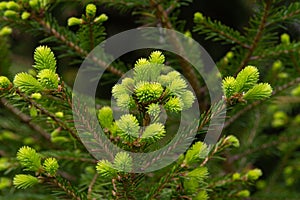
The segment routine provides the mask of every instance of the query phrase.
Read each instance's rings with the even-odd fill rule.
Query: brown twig
[[[98,161],[94,159],[84,158],[73,157],[67,156],[52,156],[60,160],[66,160],[75,161],[84,162],[96,164],[97,162]]]
[[[267,149],[271,147],[276,146],[285,142],[292,141],[296,141],[294,140],[298,139],[298,136],[294,136],[292,137],[281,137],[276,140],[274,140],[268,143],[265,143],[255,148],[246,150],[245,152],[232,156],[229,158],[228,159],[228,163],[233,163],[235,161],[240,159],[241,158],[246,157],[246,156],[262,150]]]
[[[206,23],[206,21],[201,22],[212,31],[212,32],[217,33],[222,36],[232,41],[237,44],[246,49],[250,49],[251,47],[247,44],[244,43],[236,38],[233,37],[229,34],[228,34],[225,32],[219,29],[217,29],[212,26],[208,23]]]
[[[31,117],[23,113],[18,109],[9,103],[5,98],[1,98],[1,102],[6,108],[7,109],[12,113],[18,117],[21,121],[25,123],[32,129],[37,132],[46,139],[48,140],[52,139],[50,137],[50,134],[47,132],[40,126],[36,124],[35,124],[31,121],[32,119]]]
[[[271,0],[268,0],[264,8],[263,14],[260,21],[260,24],[257,31],[252,43],[252,44],[249,49],[247,53],[241,63],[236,72],[236,74],[245,67],[248,62],[249,62],[252,55],[258,45],[259,42],[263,34],[263,32],[266,26],[267,19],[269,12],[269,11],[271,7]]]
[[[178,60],[185,76],[189,81],[195,92],[198,99],[203,99],[202,97],[206,95],[202,93],[202,92],[200,84],[196,75],[195,71],[191,65],[185,60],[182,57],[178,56]],[[160,21],[163,27],[169,29],[174,30],[174,28],[168,16],[168,12],[164,9],[162,5],[154,0],[150,0],[151,7],[153,7],[156,11],[156,15],[159,20],[160,18]],[[182,46],[177,37],[176,34],[172,33],[170,35],[171,44],[180,52],[184,54],[186,52],[185,51]],[[199,102],[199,105],[201,109],[206,109],[206,105],[203,105],[203,102]]]
[[[73,198],[71,199],[81,200],[82,198],[76,195],[76,193],[68,187],[67,187],[56,179],[55,177],[50,177],[46,180],[58,187],[62,189],[65,193],[71,197]],[[70,185],[72,184],[68,181],[66,181],[68,185],[72,186]]]
[[[68,131],[76,140],[80,142],[81,141],[77,135],[76,131],[70,127],[63,121],[57,117],[45,108],[31,99],[23,93],[18,90],[16,90],[16,93],[26,101],[28,102],[39,110],[44,114],[51,118],[52,119],[64,129]]]
[[[96,173],[93,178],[90,184],[89,185],[88,189],[87,198],[88,200],[92,200],[92,194],[93,188],[99,175],[100,174]]]
[[[46,32],[51,34],[58,39],[68,46],[74,50],[79,54],[84,57],[88,56],[88,53],[79,46],[68,40],[66,36],[65,36],[60,33],[55,29],[48,23],[41,18],[38,17],[33,15],[32,18],[33,19],[41,25],[46,31]],[[97,57],[93,56],[91,58],[95,63],[111,72],[111,73],[121,77],[123,74],[124,73],[112,66],[108,66],[110,65],[104,61],[98,59]]]
[[[269,54],[264,54],[262,53],[261,55],[251,56],[249,59],[249,61],[262,59],[268,57],[277,57],[282,54],[287,54],[295,52],[298,52],[299,50],[299,48],[295,48],[293,49],[287,49],[289,50],[285,49],[280,51],[273,52],[267,53]]]

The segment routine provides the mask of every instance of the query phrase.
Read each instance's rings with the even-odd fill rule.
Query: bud
[[[273,117],[274,119],[278,119],[287,120],[288,118],[287,114],[284,112],[282,111],[278,111],[274,113]]]
[[[276,119],[272,121],[272,127],[277,128],[281,127],[285,125],[285,121],[281,119]]]
[[[226,53],[225,57],[229,60],[233,58],[234,57],[234,53],[231,51],[230,51]]]
[[[38,0],[30,0],[29,3],[30,7],[37,10],[38,8],[39,10],[38,4]]]
[[[288,166],[284,168],[284,174],[287,175],[292,175],[293,171],[293,167],[292,166]]]
[[[234,173],[232,176],[232,180],[235,181],[236,180],[240,180],[241,175],[239,174],[241,173]]]
[[[190,38],[192,37],[192,35],[190,31],[186,31],[184,34],[185,37]]]
[[[8,3],[6,2],[0,2],[0,10],[5,10],[7,8],[6,4]]]
[[[281,38],[281,43],[283,44],[287,44],[285,45],[290,44],[290,37],[287,33],[283,33],[285,34],[282,34],[280,38]]]
[[[164,106],[165,109],[169,111],[174,112],[176,113],[181,111],[182,110],[184,105],[183,106],[182,100],[178,97],[173,97],[169,99]]]
[[[288,186],[292,186],[295,182],[295,181],[294,177],[290,177],[285,179],[285,184]]]
[[[43,166],[46,172],[52,176],[54,176],[56,174],[59,167],[57,160],[54,158],[48,158],[44,161]]]
[[[266,182],[263,180],[259,180],[258,182],[257,180],[256,187],[256,188],[261,190],[265,188],[266,186]]]
[[[296,117],[294,119],[294,123],[298,125],[300,125],[300,114],[296,115]]]
[[[57,112],[56,111],[55,116],[59,118],[63,118],[64,117],[64,113],[62,112]]]
[[[25,11],[25,12],[22,13],[21,18],[21,19],[25,20],[29,18],[30,17],[30,13]]]
[[[240,145],[239,141],[235,136],[231,135],[230,135],[224,140],[226,140],[228,144],[234,147],[238,148]]]
[[[13,180],[13,184],[16,188],[21,189],[25,189],[32,186],[37,184],[39,183],[39,179],[30,175],[21,174],[17,174],[14,178]]]
[[[9,10],[18,10],[20,7],[17,3],[13,1],[9,1],[8,3],[7,1],[6,8]]]
[[[0,171],[3,171],[10,168],[11,167],[11,163],[9,162],[8,158],[4,157],[1,157],[0,160]]]
[[[3,27],[0,31],[0,36],[4,36],[9,35],[12,33],[12,28],[11,28],[7,26]]]
[[[37,72],[33,69],[29,69],[28,72],[29,74],[35,77],[37,74]]]
[[[272,70],[275,71],[277,71],[283,67],[283,65],[281,61],[280,60],[276,60],[273,64],[272,66]]]
[[[253,181],[258,179],[262,174],[262,171],[260,169],[256,168],[257,169],[253,169],[249,171],[248,172],[246,175],[248,179],[249,180],[253,180]]]
[[[96,7],[94,4],[88,4],[86,7],[86,16],[90,18],[94,18],[96,13],[97,8]]]
[[[101,15],[96,18],[95,18],[94,22],[96,23],[100,22],[98,23],[101,23],[108,20],[108,16],[105,14],[101,14]]]
[[[37,117],[38,113],[37,109],[35,108],[37,107],[31,106],[30,107],[30,116],[34,118],[35,117]]]
[[[149,59],[150,63],[152,63],[163,64],[165,61],[165,57],[162,53],[161,51],[154,51],[150,54]]]
[[[107,106],[104,107],[99,110],[98,117],[98,119],[100,123],[103,128],[110,128],[112,126],[113,122],[113,112],[111,108]]]
[[[23,139],[23,144],[28,145],[33,145],[37,142],[31,137],[27,137]]]
[[[69,139],[63,136],[59,136],[55,137],[51,137],[51,142],[54,143],[62,143],[69,142]]]
[[[249,197],[250,195],[250,194],[249,190],[243,190],[237,193],[238,198],[239,197]]]
[[[291,94],[292,96],[296,96],[300,97],[300,84],[298,87],[294,88],[291,92]]]
[[[68,26],[71,26],[78,25],[82,24],[83,20],[75,17],[72,17],[68,19]]]
[[[197,11],[194,15],[194,21],[197,22],[203,22],[205,18],[204,17],[202,13],[198,12]]]
[[[0,76],[0,90],[4,90],[9,89],[12,87],[12,84],[8,78],[4,76]]]
[[[61,128],[60,127],[56,129],[51,132],[51,137],[57,137],[59,134],[61,130]]]
[[[32,95],[31,93],[31,98],[34,99],[38,100],[41,99],[42,95],[39,93],[33,93]]]
[[[278,78],[283,79],[285,79],[289,77],[288,73],[282,72],[278,74]]]
[[[11,10],[7,10],[4,12],[4,16],[8,18],[14,18],[12,19],[17,18],[18,14],[16,11]]]

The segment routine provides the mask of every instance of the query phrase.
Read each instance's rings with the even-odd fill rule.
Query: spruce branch
[[[52,119],[56,122],[64,129],[68,131],[73,137],[75,139],[80,142],[82,142],[81,141],[77,135],[76,131],[62,120],[59,118],[54,114],[53,114],[41,105],[37,103],[31,99],[25,94],[21,92],[18,90],[16,90],[16,93],[26,101],[28,102],[39,110],[44,114],[51,118]]]
[[[91,150],[89,151],[94,152],[99,152],[103,151],[111,160],[115,157],[114,156],[113,152],[111,152],[111,147],[105,142],[103,142],[102,136],[98,131],[101,131],[101,129],[99,130],[98,125],[96,124],[91,123],[91,121],[88,116],[90,115],[88,109],[87,105],[82,105],[80,101],[78,99],[77,101],[73,101],[74,104],[73,111],[77,118],[77,123],[79,123],[81,128],[87,134],[83,136],[85,140],[84,142],[86,146],[90,146]]]
[[[77,189],[72,187],[72,184],[68,181],[64,179],[61,177],[46,177],[45,180],[46,181],[50,183],[64,191],[67,195],[73,199],[80,200],[84,199],[86,198],[82,198],[77,192]]]
[[[87,52],[81,48],[81,47],[69,40],[68,40],[67,36],[63,35],[57,30],[44,20],[44,19],[34,15],[32,15],[32,19],[33,19],[41,25],[45,30],[48,34],[52,35],[66,45],[72,49],[81,56],[85,58],[86,57],[88,56],[88,52]],[[111,72],[111,73],[121,77],[123,74],[124,73],[112,66],[108,66],[108,64],[104,61],[100,60],[95,56],[92,56],[91,58],[93,62],[104,68],[108,67],[107,70]]]
[[[164,188],[171,180],[173,178],[179,175],[180,170],[182,169],[180,164],[176,163],[168,173],[160,179],[158,183],[153,187],[152,187],[150,191],[147,195],[145,199],[148,200],[149,200],[158,199],[156,198],[159,194]]]
[[[283,7],[277,12],[273,14],[275,15],[271,16],[271,19],[267,22],[266,26],[271,26],[277,23],[279,23],[283,21],[287,21],[295,19],[299,19],[300,15],[300,3],[298,2],[293,2],[287,7]]]
[[[250,47],[247,52],[245,56],[237,69],[236,74],[245,67],[250,60],[251,57],[253,53],[257,47],[259,42],[263,35],[264,29],[265,31],[268,16],[271,8],[272,0],[267,0],[264,6],[264,10],[262,15],[261,18],[258,29],[255,36],[254,37]]]
[[[295,144],[297,145],[291,145],[291,146],[280,159],[279,163],[274,170],[278,172],[279,171],[284,171],[284,167],[286,166],[289,161],[289,160],[293,155],[294,152],[298,150],[299,145]],[[270,178],[269,181],[268,187],[266,189],[267,192],[271,192],[270,191],[274,185],[277,179],[279,179],[279,178],[281,174],[279,173],[273,173]],[[296,138],[295,140],[297,140]]]
[[[51,138],[49,133],[42,128],[42,127],[37,124],[36,124],[31,121],[32,119],[31,117],[21,112],[21,110],[20,110],[12,105],[13,104],[10,104],[8,100],[4,98],[1,98],[1,104],[12,113],[18,117],[21,121],[27,124],[30,128],[38,133],[47,140],[50,141]]]
[[[267,100],[268,99],[263,99],[265,100],[259,100],[252,103],[247,106],[241,110],[236,113],[236,114],[232,116],[225,122],[224,127],[225,128],[229,126],[238,119],[244,114],[253,109],[257,106],[261,104]],[[288,88],[293,86],[299,83],[300,83],[300,77],[297,78],[293,80],[288,83],[278,87],[273,91],[272,96],[273,96],[283,91]]]
[[[196,24],[193,31],[196,32],[203,34],[207,34],[207,39],[212,39],[215,41],[225,41],[228,43],[233,44],[237,44],[246,49],[250,49],[250,45],[246,43],[246,38],[243,36],[237,31],[225,25],[220,22],[214,21],[214,22],[209,18],[204,18],[204,16],[200,13],[195,13],[194,21]]]
[[[97,179],[99,176],[99,175],[100,174],[96,173],[93,178],[90,184],[89,185],[87,195],[87,200],[94,200],[92,199],[93,187],[95,186]]]
[[[227,162],[230,163],[236,162],[235,161],[245,157],[254,153],[262,151],[279,145],[280,144],[287,142],[292,142],[296,141],[299,137],[295,135],[293,136],[281,136],[277,138],[279,139],[273,140],[271,141],[258,146],[254,148],[247,149],[247,150],[243,152],[229,157]]]
[[[259,60],[268,58],[272,58],[277,57],[283,54],[289,54],[297,52],[299,52],[300,48],[300,42],[296,42],[298,43],[284,44],[280,44],[275,47],[271,49],[267,49],[259,53],[259,55],[251,56],[249,60],[250,61]]]
[[[193,88],[195,92],[198,99],[201,99],[201,97],[205,96],[204,91],[202,90],[194,69],[193,68],[189,63],[182,58],[182,57],[178,56],[178,60],[183,71],[183,73]],[[169,18],[168,14],[161,4],[159,3],[155,0],[150,0],[150,6],[156,10],[156,15],[157,17],[165,28],[169,29],[174,30],[174,28]],[[179,52],[184,53],[185,51],[182,46],[177,37],[174,33],[171,33],[170,38],[170,42],[175,48],[179,50]],[[199,102],[199,105],[201,109],[205,109],[207,105],[203,105],[203,102]]]
[[[94,159],[85,158],[81,158],[66,156],[52,156],[60,160],[67,160],[77,162],[83,162],[96,164],[98,162]]]
[[[208,161],[213,158],[214,155],[218,152],[219,152],[219,151],[222,146],[223,145],[216,145],[215,144],[214,149],[208,156],[207,155],[201,164],[200,163],[200,167],[202,167],[207,164]]]
[[[118,9],[124,12],[125,11],[127,11],[131,9],[147,9],[147,0],[135,0],[131,1],[123,0],[96,0],[95,2],[97,3],[106,4],[106,6],[111,7],[113,7]]]
[[[214,158],[215,155],[225,149],[225,148],[232,147],[238,148],[240,145],[239,141],[235,136],[231,135],[229,135],[229,136],[221,138],[213,147],[213,150],[209,152],[209,153],[205,158],[200,165],[200,167],[202,167],[207,164],[207,162],[213,158]]]

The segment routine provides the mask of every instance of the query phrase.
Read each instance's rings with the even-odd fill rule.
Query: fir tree
[[[0,2],[0,121],[0,193],[3,199],[197,199],[299,199],[299,129],[300,123],[299,106],[300,88],[299,33],[292,28],[300,19],[300,3],[296,1],[266,0],[249,5],[252,12],[247,24],[241,29],[235,29],[197,10],[193,14],[193,19],[180,20],[180,12],[187,6],[194,5],[192,1],[121,0],[85,1],[16,0]],[[109,9],[134,16],[136,26],[161,27],[185,33],[186,37],[202,38],[230,48],[216,63],[221,74],[223,98],[216,102],[209,103],[209,95],[204,82],[191,65],[181,57],[159,50],[144,51],[144,58],[126,60],[119,58],[106,69],[103,79],[113,85],[110,91],[116,103],[117,110],[104,99],[97,99],[95,109],[83,104],[77,111],[73,101],[78,94],[65,81],[67,75],[61,72],[67,68],[78,67],[94,48],[108,38],[108,27],[112,21],[109,13]],[[135,173],[135,161],[131,153],[154,152],[172,140],[172,126],[176,126],[178,116],[198,103],[202,113],[197,122],[197,133],[188,149],[181,153],[175,161],[161,169],[151,172]],[[39,42],[32,54],[32,67],[28,70],[23,68],[17,73],[8,70],[17,62],[9,59],[15,44],[9,40],[15,35],[24,33],[38,36]],[[222,135],[215,144],[206,144],[203,140],[204,135],[219,124],[210,123],[213,118],[221,117],[227,111]],[[106,159],[92,157],[93,152],[106,152],[108,146],[102,142],[104,138],[125,151],[108,154]],[[176,37],[171,35],[170,40],[172,45],[188,54],[194,50],[181,47]],[[109,63],[93,56],[90,60],[98,67],[105,68]],[[81,136],[75,126],[78,122],[86,130]],[[66,8],[68,16],[60,17],[57,13]],[[189,135],[190,129],[179,130],[181,135]],[[92,114],[96,114],[97,124],[88,118]],[[154,163],[163,156],[155,153]],[[130,77],[125,75],[129,68],[133,71]],[[76,10],[74,5],[83,9]],[[192,27],[185,25],[193,22]],[[79,119],[74,119],[74,112]]]

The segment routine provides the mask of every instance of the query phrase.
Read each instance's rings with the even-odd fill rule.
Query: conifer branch
[[[231,29],[231,31],[231,32],[229,32],[230,30],[227,32],[223,31],[219,26],[223,27],[225,29],[230,29],[226,26],[225,26],[220,23],[216,26],[214,22],[212,22],[209,18],[206,20],[201,21],[201,25],[202,23],[206,28],[210,30],[210,33],[212,33],[216,35],[219,37],[223,36],[222,37],[227,39],[232,42],[237,44],[246,49],[250,49],[250,46],[244,42],[240,40],[239,39],[239,38],[233,36],[233,34],[230,34],[232,32],[237,34],[242,38],[238,32]],[[196,31],[199,29],[195,28],[195,32]]]
[[[208,161],[213,158],[214,155],[218,152],[220,147],[222,147],[222,145],[217,145],[213,148],[215,149],[207,156],[205,158],[201,164],[199,165],[202,167],[207,164]]]
[[[286,20],[290,18],[294,18],[293,17],[300,14],[300,9],[297,10],[282,17],[282,20]]]
[[[100,174],[96,173],[93,178],[90,184],[89,185],[88,189],[87,198],[88,200],[92,200],[92,196],[93,188],[96,182],[99,175]]]
[[[189,81],[195,92],[198,99],[202,99],[200,98],[206,95],[204,93],[205,91],[206,90],[201,90],[201,87],[197,77],[196,76],[195,70],[193,68],[189,63],[179,56],[178,57],[178,58],[180,65],[183,70],[183,73]],[[150,0],[150,3],[152,7],[156,10],[156,15],[157,17],[165,28],[173,30],[174,28],[168,16],[168,14],[164,9],[162,5],[154,0]],[[185,51],[181,45],[176,35],[172,32],[170,36],[171,44],[182,53],[183,53],[184,55]],[[201,109],[206,109],[206,105],[202,105],[205,103],[199,101],[199,105]]]
[[[269,22],[267,22],[267,26],[270,26],[280,22],[290,20],[294,18],[295,20],[300,14],[300,6],[299,2],[293,2],[287,7],[283,7],[279,12],[275,13],[274,19],[269,20]]]
[[[300,43],[292,43],[287,45],[285,44],[280,44],[275,47],[271,50],[267,50],[260,53],[260,55],[251,56],[249,60],[249,61],[256,60],[264,59],[268,57],[277,57],[283,54],[288,54],[292,53],[299,52],[300,48]]]
[[[18,90],[15,92],[26,101],[30,103],[32,105],[38,109],[43,113],[54,120],[56,122],[62,127],[70,133],[73,137],[75,139],[80,142],[81,141],[77,135],[76,131],[70,127],[63,121],[57,117],[45,108],[31,99],[23,93]]]
[[[248,149],[244,152],[230,157],[229,156],[228,163],[232,163],[244,157],[254,153],[257,152],[273,147],[286,142],[292,142],[297,140],[298,138],[298,136],[293,136],[289,137],[285,136],[282,136],[277,139],[278,140],[273,140],[268,143],[265,143],[256,147],[257,148]]]
[[[238,119],[244,114],[250,110],[251,110],[262,103],[266,101],[266,99],[264,100],[260,100],[256,101],[251,104],[250,104],[241,110],[237,112],[234,116],[231,117],[225,122],[224,127],[225,128],[229,126]],[[282,91],[299,83],[300,83],[300,77],[297,78],[293,80],[288,83],[278,87],[273,91],[272,96],[273,96]]]
[[[60,160],[63,160],[76,161],[91,163],[96,164],[97,162],[98,161],[94,159],[84,158],[73,157],[67,156],[52,156]]]
[[[63,180],[57,180],[59,179],[52,177],[50,177],[46,179],[48,181],[64,191],[68,196],[69,196],[73,198],[71,199],[82,200],[82,198],[76,194],[77,193],[70,188],[72,188],[71,183],[66,180],[65,180],[61,178],[59,178]]]
[[[56,38],[61,41],[65,44],[71,48],[76,52],[83,57],[89,56],[88,55],[88,53],[79,46],[72,42],[68,40],[66,36],[63,35],[58,31],[41,18],[40,18],[36,16],[32,16],[32,18],[36,21],[45,29],[47,33],[52,35]],[[121,77],[123,74],[124,73],[112,66],[108,66],[108,63],[104,62],[106,61],[99,60],[96,56],[92,56],[92,58],[91,58],[95,63],[104,68],[105,68],[113,74]]]
[[[17,108],[10,104],[5,98],[1,98],[1,104],[5,106],[9,111],[18,117],[21,121],[25,123],[33,130],[37,132],[47,140],[50,141],[50,134],[44,130],[41,126],[38,125],[33,123],[31,117],[23,113]]]
[[[290,158],[293,154],[294,151],[297,151],[298,147],[298,145],[296,145],[289,147],[289,148],[281,158],[279,162],[279,163],[274,170],[277,171],[284,171],[284,169],[288,162]],[[266,189],[266,192],[270,192],[270,191],[274,185],[276,180],[280,177],[280,173],[273,173],[270,178],[269,181],[269,183]],[[296,136],[295,139],[296,140],[297,140]]]
[[[168,173],[160,179],[159,183],[157,183],[153,188],[152,186],[150,193],[149,191],[147,198],[146,196],[146,200],[147,200],[158,199],[156,198],[159,194],[164,188],[167,183],[169,183],[169,182],[173,177],[177,176],[181,168],[179,164],[175,164],[169,173]]]
[[[236,74],[245,67],[250,60],[251,57],[256,48],[257,47],[260,40],[263,34],[263,32],[266,26],[267,20],[271,6],[272,1],[271,0],[267,0],[267,1],[264,8],[263,14],[261,18],[259,26],[255,36],[249,49],[241,63],[236,72]]]

